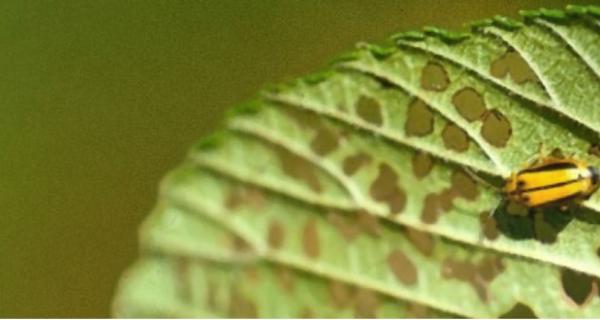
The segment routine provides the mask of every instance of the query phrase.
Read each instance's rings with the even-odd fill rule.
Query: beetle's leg
[[[559,148],[554,148],[550,154],[553,158],[561,159],[565,159],[566,158],[561,149]]]

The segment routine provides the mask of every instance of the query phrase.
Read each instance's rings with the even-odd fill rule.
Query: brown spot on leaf
[[[260,273],[256,265],[249,265],[244,268],[244,274],[248,280],[249,282],[253,282],[254,283],[259,281],[260,279]]]
[[[320,251],[320,246],[317,222],[313,217],[305,225],[303,231],[303,245],[304,251],[307,256],[311,258],[318,258]]]
[[[425,256],[431,256],[433,252],[434,244],[434,240],[431,234],[424,232],[411,228],[407,228],[407,235],[408,239],[412,244],[418,250]]]
[[[268,232],[268,238],[267,236],[268,243],[271,248],[278,249],[283,245],[285,239],[285,235],[283,226],[280,221],[276,220],[272,220],[269,225]]]
[[[432,133],[434,128],[434,115],[430,107],[425,104],[422,100],[416,98],[409,106],[407,110],[407,116],[405,124],[405,131],[407,136],[413,136],[422,137],[428,135]]]
[[[372,98],[364,96],[361,96],[356,104],[356,111],[358,116],[363,120],[369,123],[376,125],[382,125],[383,121],[381,109],[379,102]]]
[[[390,268],[396,277],[401,282],[406,285],[414,285],[417,281],[417,270],[415,266],[403,252],[399,250],[394,250],[388,257],[387,261]]]
[[[500,318],[505,319],[529,319],[538,318],[530,307],[524,304],[520,303],[516,303],[514,307],[510,310],[504,314],[500,316]]]
[[[452,123],[448,123],[445,127],[442,132],[442,136],[445,147],[452,150],[459,152],[463,152],[468,150],[469,146],[469,139],[465,131],[459,127]]]
[[[293,292],[295,288],[294,281],[294,275],[292,271],[288,268],[280,266],[276,268],[276,273],[277,281],[282,290],[287,293],[291,293]]]
[[[437,91],[442,91],[446,89],[449,85],[449,81],[448,76],[444,68],[441,64],[434,62],[428,62],[426,66],[423,68],[421,76],[421,84],[422,88],[426,90]]]
[[[376,216],[367,212],[367,211],[362,210],[357,213],[357,221],[360,226],[364,232],[372,236],[377,237],[381,236],[381,226],[379,222],[379,218]]]
[[[537,76],[520,54],[512,50],[507,52],[492,63],[490,70],[490,73],[497,78],[503,78],[509,73],[511,77],[517,84],[522,84],[528,81],[535,82],[539,81]]]
[[[494,240],[498,238],[500,234],[498,227],[498,223],[494,217],[489,214],[491,213],[487,211],[483,211],[480,215],[480,222],[483,234],[486,238],[490,240]]]
[[[187,304],[192,302],[192,290],[190,281],[191,281],[190,275],[191,271],[191,262],[189,258],[183,257],[177,257],[175,260],[175,269],[177,293],[178,297],[182,301]]]
[[[477,187],[477,183],[469,176],[462,171],[454,171],[451,178],[452,184],[452,188],[457,194],[459,196],[467,200],[471,201],[475,200],[478,196],[479,192]]]
[[[508,119],[499,111],[494,109],[487,112],[486,113],[483,120],[483,124],[481,128],[481,135],[487,142],[496,147],[501,148],[505,147],[508,141],[512,134],[512,130],[511,125]]]
[[[424,152],[418,152],[413,155],[412,160],[412,165],[413,171],[415,175],[419,180],[427,176],[431,171],[433,167],[433,159],[428,153]]]
[[[328,288],[333,304],[338,308],[344,308],[348,306],[353,302],[354,288],[347,284],[336,280],[330,280]]]
[[[342,235],[346,240],[350,241],[354,239],[361,231],[360,226],[351,219],[345,214],[341,214],[333,212],[330,212],[327,217],[329,222],[337,228],[337,229]]]
[[[317,154],[321,156],[327,155],[338,147],[339,137],[337,133],[333,130],[327,127],[322,126],[317,132],[311,143],[311,149]]]
[[[321,192],[322,190],[320,182],[316,172],[316,168],[308,161],[286,150],[279,148],[277,153],[283,170],[285,174],[295,179],[303,181],[315,192]]]
[[[357,172],[362,166],[367,165],[372,161],[371,156],[365,153],[361,152],[351,156],[349,156],[344,160],[343,165],[343,170],[346,175],[350,176]]]
[[[470,122],[481,119],[484,114],[486,110],[485,103],[482,96],[476,91],[472,88],[468,87],[460,90],[461,91],[456,92],[452,99],[453,104],[461,116]]]
[[[310,308],[306,307],[304,307],[301,311],[299,317],[299,318],[304,319],[310,319],[315,318],[314,313]]]
[[[452,278],[469,283],[475,290],[477,294],[482,301],[489,301],[489,295],[488,290],[489,283],[493,281],[495,277],[503,271],[504,267],[500,258],[496,256],[489,256],[481,260],[478,265],[468,261],[459,261],[452,258],[445,259],[442,265],[442,276],[445,278]]]
[[[356,318],[368,318],[372,319],[377,317],[377,310],[379,303],[379,299],[377,293],[371,290],[360,287],[358,287],[355,299],[354,313]]]
[[[210,310],[214,310],[212,311],[218,310],[217,299],[217,288],[214,282],[210,279],[208,279],[206,285],[207,289],[206,296],[206,304]]]
[[[233,287],[231,291],[230,303],[229,308],[229,318],[258,318],[257,308],[253,301],[249,300],[240,293],[237,288]]]
[[[398,176],[394,170],[389,165],[382,163],[379,167],[379,173],[377,178],[372,184],[370,188],[370,194],[377,202],[384,202],[388,205],[390,212],[394,214],[402,211],[406,204],[406,196],[403,190],[398,185]]]
[[[564,295],[568,301],[579,306],[583,306],[588,304],[594,296],[598,295],[598,285],[594,277],[565,268],[561,269],[561,281]]]
[[[250,245],[247,241],[240,237],[236,235],[232,235],[232,247],[234,251],[241,253],[246,253],[251,251],[252,249]]]
[[[411,303],[407,306],[406,317],[407,318],[430,318],[429,308],[427,306],[415,303]]]
[[[245,204],[250,206],[256,209],[263,209],[265,202],[264,193],[259,189],[255,187],[249,186],[236,186],[230,191],[225,200],[225,205],[229,210],[234,210]]]

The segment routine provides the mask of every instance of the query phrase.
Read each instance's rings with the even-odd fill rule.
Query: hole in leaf
[[[491,213],[487,211],[483,211],[480,215],[480,223],[482,230],[483,235],[490,240],[494,240],[498,238],[500,234],[498,227],[498,223],[494,217],[489,214]]]
[[[456,196],[457,196],[457,192],[453,189],[452,188],[448,188],[439,193],[438,196],[439,204],[442,211],[446,212],[452,209],[453,205],[453,201]]]
[[[415,99],[409,106],[407,112],[407,117],[405,125],[405,131],[407,136],[415,136],[420,137],[425,136],[432,133],[434,128],[434,122],[433,113],[430,108],[421,99]]]
[[[321,185],[318,177],[316,173],[316,170],[312,164],[306,160],[288,151],[281,148],[277,148],[277,154],[285,174],[295,179],[303,181],[315,192],[321,192]]]
[[[399,213],[404,209],[406,202],[406,194],[397,186],[398,176],[389,165],[382,163],[379,167],[379,173],[376,179],[372,184],[370,188],[370,194],[376,201],[388,203],[387,204],[391,213]]]
[[[483,280],[489,283],[498,275],[504,270],[504,266],[500,257],[496,256],[488,256],[480,261],[477,268],[478,274]]]
[[[596,281],[594,277],[581,273],[579,273],[569,269],[563,268],[561,271],[561,280],[563,291],[568,299],[579,306],[582,306],[586,304],[596,295],[598,290]]]
[[[424,152],[418,152],[413,155],[412,160],[412,165],[413,171],[415,175],[419,180],[427,176],[431,171],[433,167],[433,159],[428,153]]]
[[[283,244],[285,237],[284,229],[282,224],[278,221],[276,220],[272,220],[269,225],[268,232],[268,243],[270,247],[276,249],[280,248]]]
[[[406,285],[414,285],[417,281],[417,270],[415,266],[404,253],[399,250],[394,250],[388,257],[387,261],[390,268],[397,279],[401,282]]]
[[[459,261],[452,258],[445,259],[442,266],[442,276],[445,278],[454,278],[461,281],[467,282],[471,284],[482,301],[488,301],[488,284],[505,269],[500,258],[495,256],[491,256],[482,259],[478,265],[468,261]]]
[[[476,199],[479,193],[476,182],[468,175],[461,171],[454,171],[451,178],[452,184],[452,188],[457,195],[467,200],[472,201]]]
[[[521,303],[517,303],[513,308],[504,314],[500,316],[500,318],[505,319],[529,319],[538,318],[530,307],[526,305]]]
[[[303,231],[303,245],[304,251],[307,256],[311,258],[316,258],[319,256],[320,250],[319,236],[318,232],[317,221],[314,219],[310,219],[305,225]]]
[[[449,85],[449,81],[448,76],[443,66],[438,63],[434,62],[428,62],[426,66],[423,68],[421,76],[421,84],[422,88],[426,90],[437,91],[442,91],[446,89]]]
[[[472,88],[469,87],[462,89],[455,94],[452,99],[453,104],[461,116],[467,120],[471,122],[480,119],[486,111],[486,107],[482,96],[476,91]]]
[[[361,96],[358,101],[356,105],[356,111],[358,116],[363,120],[369,123],[376,125],[381,125],[383,122],[380,104],[375,99],[365,96]]]
[[[534,224],[535,238],[543,243],[552,243],[556,242],[558,234],[565,228],[574,217],[572,214],[566,214],[558,208],[547,208],[542,211],[539,211],[534,214]]]
[[[296,107],[284,104],[279,107],[292,119],[298,124],[298,126],[304,129],[315,131],[319,130],[323,124],[323,120],[315,113],[305,111]]]
[[[455,125],[451,123],[448,123],[442,132],[442,137],[446,148],[459,152],[463,152],[468,150],[469,146],[469,140],[467,135],[464,130]]]
[[[501,113],[497,110],[494,109],[487,112],[484,117],[483,124],[481,128],[481,132],[482,136],[487,142],[496,147],[500,148],[505,147],[512,133],[511,125],[508,119]]]
[[[377,317],[377,310],[379,303],[379,299],[377,293],[371,290],[366,289],[359,287],[356,294],[355,300],[355,304],[354,313],[356,318],[366,319],[372,319]]]
[[[440,199],[438,195],[434,193],[430,193],[425,197],[424,204],[422,211],[421,219],[424,223],[428,224],[432,224],[436,222],[441,214],[443,213],[443,209],[441,207]]]
[[[323,126],[317,132],[311,143],[311,149],[317,154],[321,156],[327,155],[338,147],[339,136],[337,135],[335,131],[327,127]]]
[[[433,236],[429,233],[424,232],[411,228],[407,228],[407,235],[408,239],[417,250],[426,256],[431,256],[433,252],[434,246]]]
[[[343,169],[345,174],[350,176],[359,170],[362,166],[367,165],[371,162],[371,157],[367,154],[362,152],[355,155],[345,158],[343,164]]]
[[[497,78],[504,78],[508,73],[516,84],[522,84],[528,81],[535,82],[539,81],[537,76],[518,52],[511,50],[493,62],[490,69],[490,73]]]

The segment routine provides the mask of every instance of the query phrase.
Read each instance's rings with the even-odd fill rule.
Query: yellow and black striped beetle
[[[505,181],[502,191],[506,199],[515,203],[531,209],[549,207],[558,207],[565,210],[568,205],[586,200],[600,187],[600,171],[596,167],[588,165],[584,162],[570,158],[560,158],[552,156],[540,159],[531,165],[509,176]]]

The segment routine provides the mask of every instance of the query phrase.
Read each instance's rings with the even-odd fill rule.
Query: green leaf
[[[497,187],[503,178],[540,156],[556,151],[600,166],[596,144],[600,127],[597,92],[600,87],[600,40],[594,6],[524,12],[524,23],[499,16],[478,26],[469,34],[428,27],[422,32],[411,32],[392,36],[398,47],[365,44],[335,60],[331,69],[267,90],[251,102],[234,109],[228,115],[224,130],[197,143],[181,166],[162,182],[158,206],[143,225],[140,234],[141,258],[122,278],[113,306],[117,316],[260,317],[447,317],[453,315],[471,317],[527,316],[550,317],[591,317],[600,315],[598,291],[600,272],[600,196],[596,196],[565,213],[553,208],[518,214],[504,201]]]

